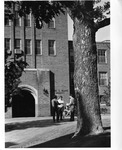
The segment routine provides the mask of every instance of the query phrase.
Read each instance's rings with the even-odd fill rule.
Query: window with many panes
[[[15,13],[15,26],[21,26],[21,19],[18,13],[16,11]]]
[[[10,26],[11,25],[11,21],[8,16],[5,16],[5,26]]]
[[[42,41],[40,40],[36,40],[35,46],[36,50],[36,54],[38,55],[42,55]]]
[[[28,56],[29,55],[32,53],[31,50],[31,40],[30,39],[26,39],[25,42],[25,52]]]
[[[55,18],[53,18],[48,24],[48,28],[55,28]]]
[[[49,54],[49,55],[54,56],[56,55],[56,41],[54,40],[49,40],[48,42]]]
[[[98,49],[98,63],[107,63],[107,57],[106,50],[104,49]]]
[[[11,42],[10,38],[5,38],[5,50],[11,50]]]
[[[108,85],[108,81],[107,72],[99,72],[99,85],[102,86],[107,86]]]
[[[25,26],[27,27],[31,27],[31,14],[26,14],[25,19]]]
[[[15,47],[13,48],[17,49],[20,49],[21,51],[21,39],[15,39]]]

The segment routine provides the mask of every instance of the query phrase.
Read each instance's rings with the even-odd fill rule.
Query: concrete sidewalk
[[[6,124],[5,127],[6,132],[5,135],[5,147],[29,147],[39,143],[41,143],[57,138],[66,134],[70,134],[74,132],[76,127],[76,120],[72,122],[68,120],[70,119],[68,118],[66,118],[62,121],[57,123],[53,123],[52,118],[53,117],[40,117],[36,118],[20,118],[6,119],[5,124]]]
[[[52,118],[53,117],[40,117],[36,118],[31,117],[33,118],[18,118],[6,119],[5,122],[5,147],[17,148],[24,148],[43,143],[57,138],[65,135],[72,134],[74,133],[76,129],[77,120],[75,117],[75,121],[69,121],[69,117],[67,117],[62,121],[57,123],[53,123]],[[108,115],[102,115],[102,120],[104,120],[103,125],[104,123],[104,127],[110,126],[110,116]]]

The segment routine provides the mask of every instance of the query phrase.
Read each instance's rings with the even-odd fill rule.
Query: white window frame
[[[40,42],[40,48],[39,46],[40,50],[40,53],[37,53],[37,44],[35,43],[35,45],[36,55],[42,55],[42,40],[38,39],[37,40],[36,38],[36,43],[38,41]]]
[[[102,86],[107,86],[108,84],[108,76],[107,72],[99,72],[99,85]],[[101,81],[102,79],[103,81]],[[104,80],[105,80],[106,81],[104,81]],[[102,83],[102,84],[101,85],[101,83]],[[103,85],[103,83],[104,83],[104,84]]]
[[[105,49],[98,49],[98,62],[98,63],[102,64],[100,63],[107,63],[107,50]],[[101,55],[99,55],[99,52],[100,54],[102,50],[105,51],[105,56]],[[104,59],[106,60],[103,62],[104,61],[99,61],[103,59]]]
[[[25,27],[32,27],[31,26],[31,12],[30,14],[26,14],[25,19]],[[26,24],[26,20],[27,22],[29,19],[30,23],[29,26]],[[28,19],[28,17],[29,17],[29,18]]]
[[[48,52],[49,56],[56,56],[56,41],[54,40],[48,40]],[[54,42],[53,47],[52,46],[54,53],[55,54],[50,54],[50,50],[51,46],[50,48],[50,42]]]
[[[25,39],[25,54],[28,55],[32,55],[32,40],[30,39]],[[26,42],[27,40],[30,41],[30,53],[27,53],[26,50]]]
[[[8,20],[8,24],[6,24],[6,20],[5,21],[5,26],[11,26],[11,19],[10,21],[9,17],[5,16],[5,20],[6,18]]]
[[[5,38],[5,50],[6,48],[6,40],[8,39],[9,41],[9,49],[6,49],[11,51],[11,39],[10,38]]]
[[[51,18],[53,19],[48,23],[48,28],[50,29],[54,29],[55,27],[55,18]],[[52,23],[53,21],[53,25],[52,27]]]

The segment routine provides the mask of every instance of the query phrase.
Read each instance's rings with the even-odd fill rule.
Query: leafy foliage
[[[101,21],[106,18],[109,17],[110,13],[110,2],[106,2],[102,5],[94,5],[94,9],[93,13],[94,21],[97,22]],[[98,2],[98,4],[99,4],[99,3]]]
[[[7,8],[8,12],[6,10],[6,15],[10,16],[9,13],[10,13],[10,9],[12,9],[13,6],[14,8],[15,3],[18,8],[18,12],[20,16],[20,17],[25,16],[25,15],[30,13],[30,11],[33,15],[35,19],[36,27],[38,28],[42,28],[44,22],[47,23],[54,17],[56,16],[54,15],[59,15],[61,13],[65,13],[63,6],[60,2],[56,2],[52,3],[54,2],[44,1],[13,1],[15,2],[9,1],[5,1],[5,7]],[[14,11],[13,14],[11,10],[11,17],[12,15],[14,18]]]
[[[16,3],[18,10],[18,12],[21,17],[25,15],[30,13],[30,12],[34,15],[36,27],[38,28],[42,28],[45,21],[45,23],[48,23],[56,14],[57,16],[61,13],[63,13],[68,12],[73,20],[74,16],[75,17],[86,20],[87,21],[93,20],[96,22],[102,21],[104,19],[110,14],[110,2],[106,2],[101,6],[102,5],[98,5],[101,1],[102,0],[84,1],[76,0],[78,1],[5,1],[5,8],[6,15],[7,15],[11,18],[14,18],[14,12],[12,12],[12,8]],[[83,4],[84,2],[84,6]]]
[[[111,105],[110,99],[111,97],[111,86],[110,81],[109,83],[106,90],[104,90],[104,94],[103,99],[108,107],[109,106]]]
[[[21,82],[20,78],[22,75],[22,71],[23,73],[24,69],[27,65],[27,64],[24,60],[23,62],[22,55],[17,56],[19,57],[13,58],[5,49],[5,112],[8,106],[9,107],[11,104],[11,100],[12,96],[18,92],[19,92],[19,90],[18,86],[20,83]]]

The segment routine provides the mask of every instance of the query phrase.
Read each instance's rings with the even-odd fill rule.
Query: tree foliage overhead
[[[21,17],[26,15],[27,14],[31,13],[30,12],[34,15],[36,26],[38,28],[42,28],[44,22],[47,23],[56,15],[58,16],[61,13],[65,13],[64,6],[59,2],[40,1],[5,1],[5,7],[7,8],[6,15],[7,15],[11,18],[15,17],[14,16],[14,13],[12,12],[12,8],[15,3],[17,7],[18,5],[18,12]],[[8,10],[9,7],[9,12]]]
[[[67,11],[70,15],[72,19],[75,17],[86,20],[87,21],[90,23],[90,20],[94,20],[94,26],[96,30],[96,31],[100,28],[102,27],[110,24],[110,17],[109,19],[110,11],[110,1],[106,2],[102,5],[99,5],[101,1],[102,4],[103,2],[100,0],[87,1],[87,3],[85,3],[85,6],[81,4],[85,2],[81,0],[77,0],[75,1],[5,1],[5,7],[8,9],[5,9],[5,15],[7,15],[11,18],[15,17],[14,16],[14,14],[12,11],[13,4],[16,4],[18,7],[18,12],[21,17],[31,12],[34,16],[37,29],[38,28],[42,28],[44,22],[47,23],[54,17],[57,15],[57,17],[60,13],[64,13]],[[104,26],[103,24],[104,22]]]

